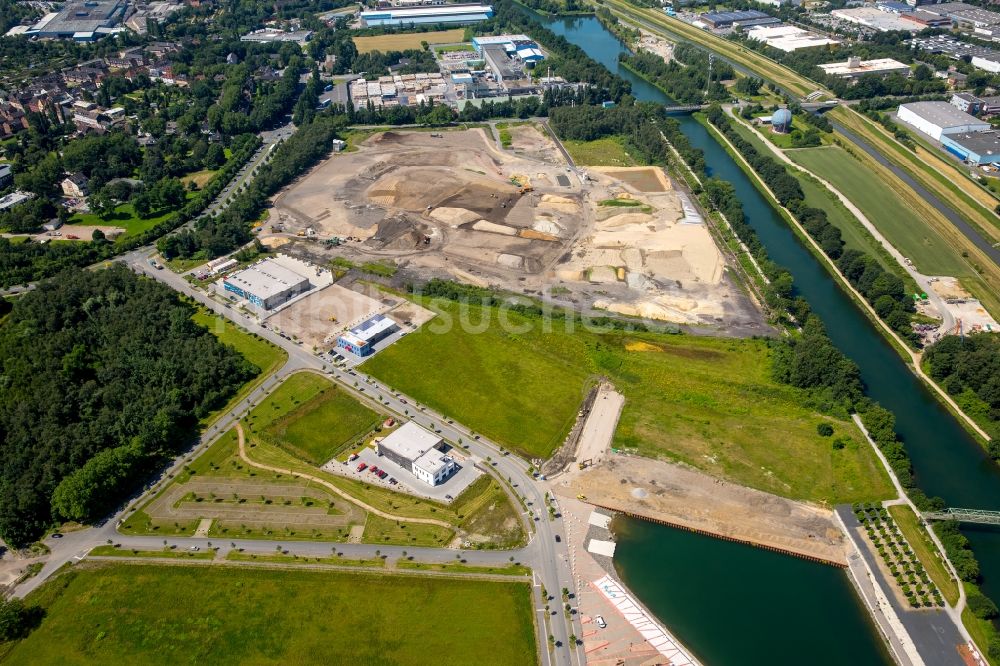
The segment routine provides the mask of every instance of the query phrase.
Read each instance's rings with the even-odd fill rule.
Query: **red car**
[[[377,466],[372,466],[370,470],[372,473],[377,475],[379,472],[379,468],[378,470]]]
[[[367,468],[367,464],[365,463],[361,463],[357,468],[357,472],[362,472]]]
[[[378,472],[378,474],[379,478],[384,479],[388,476],[388,473],[383,470],[382,470]]]

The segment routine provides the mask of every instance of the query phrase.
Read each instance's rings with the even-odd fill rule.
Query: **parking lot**
[[[358,453],[358,458],[346,464],[334,459],[321,468],[339,475],[359,479],[371,484],[444,503],[450,503],[484,473],[475,467],[474,461],[466,459],[462,453],[453,449],[448,453],[455,459],[458,470],[442,483],[436,486],[431,486],[417,479],[414,475],[397,464],[378,454],[370,447],[365,447]],[[379,478],[369,470],[374,466],[389,473],[384,480]],[[363,463],[368,466],[361,472],[357,471],[358,466]],[[398,483],[393,485],[388,481],[393,477]]]

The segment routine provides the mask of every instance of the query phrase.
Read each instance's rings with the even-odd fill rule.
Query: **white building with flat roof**
[[[440,450],[443,440],[435,434],[423,428],[414,422],[409,421],[377,443],[377,452],[412,473],[415,477],[431,486],[437,485],[446,479],[457,469],[455,461]]]
[[[822,64],[818,65],[826,74],[847,79],[853,79],[868,74],[873,74],[883,76],[894,74],[909,76],[911,68],[906,64],[890,58],[886,58],[871,60],[861,60],[855,56],[844,62]]]
[[[227,276],[221,280],[224,290],[245,299],[253,305],[263,310],[272,310],[311,288],[309,278],[298,273],[272,259],[265,259],[247,268]]]
[[[772,47],[787,52],[792,52],[799,49],[840,43],[838,41],[794,26],[780,25],[778,26],[769,26],[753,27],[747,31],[747,37],[753,40],[763,42]]]
[[[939,141],[944,135],[984,131],[990,129],[990,124],[960,110],[948,102],[918,102],[900,105],[897,112],[898,119]]]

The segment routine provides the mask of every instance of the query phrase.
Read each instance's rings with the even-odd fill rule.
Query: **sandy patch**
[[[517,230],[509,226],[494,223],[481,219],[471,225],[473,230],[512,236],[517,235]]]
[[[441,207],[431,211],[429,215],[432,219],[449,225],[455,227],[478,220],[480,216],[474,212],[463,208]]]

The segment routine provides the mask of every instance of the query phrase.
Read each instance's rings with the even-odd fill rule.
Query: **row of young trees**
[[[799,182],[784,165],[772,158],[762,154],[736,130],[731,121],[720,107],[714,106],[707,111],[708,119],[732,144],[773,192],[779,203],[790,211],[819,245],[824,253],[834,260],[847,279],[873,307],[881,318],[912,346],[919,346],[919,337],[913,329],[911,323],[915,307],[905,288],[903,281],[896,275],[885,270],[878,260],[858,250],[845,250],[840,229],[830,223],[825,211],[806,205],[803,191]]]
[[[62,273],[18,299],[0,327],[0,358],[5,388],[0,394],[0,454],[5,462],[0,471],[0,535],[9,545],[22,546],[37,537],[56,519],[83,521],[99,517],[115,506],[138,481],[195,435],[198,420],[220,405],[259,370],[190,319],[194,311],[170,289],[154,281],[140,279],[122,265],[93,272],[77,269]]]

